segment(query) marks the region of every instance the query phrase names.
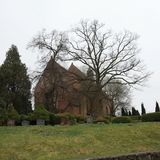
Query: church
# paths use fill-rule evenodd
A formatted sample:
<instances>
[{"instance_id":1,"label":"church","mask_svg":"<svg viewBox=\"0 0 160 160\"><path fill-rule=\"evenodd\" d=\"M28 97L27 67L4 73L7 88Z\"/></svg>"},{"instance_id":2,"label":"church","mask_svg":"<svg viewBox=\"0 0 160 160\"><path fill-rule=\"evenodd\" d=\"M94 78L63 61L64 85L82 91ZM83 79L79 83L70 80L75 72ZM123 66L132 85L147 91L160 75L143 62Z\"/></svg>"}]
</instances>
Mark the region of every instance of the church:
<instances>
[{"instance_id":1,"label":"church","mask_svg":"<svg viewBox=\"0 0 160 160\"><path fill-rule=\"evenodd\" d=\"M90 88L90 84L86 82L87 76L86 74L82 72L72 63L68 69L69 70L66 69L56 62L53 60L51 58L47 65L38 81L34 91L35 105L35 107L40 104L45 106L46 109L51 112L56 113L69 113L77 115L80 115L84 117L88 115L102 116L109 115L111 111L111 101L107 98L106 94L102 92L98 94L93 93L93 88L95 88L92 81L92 85Z\"/></svg>"}]
</instances>

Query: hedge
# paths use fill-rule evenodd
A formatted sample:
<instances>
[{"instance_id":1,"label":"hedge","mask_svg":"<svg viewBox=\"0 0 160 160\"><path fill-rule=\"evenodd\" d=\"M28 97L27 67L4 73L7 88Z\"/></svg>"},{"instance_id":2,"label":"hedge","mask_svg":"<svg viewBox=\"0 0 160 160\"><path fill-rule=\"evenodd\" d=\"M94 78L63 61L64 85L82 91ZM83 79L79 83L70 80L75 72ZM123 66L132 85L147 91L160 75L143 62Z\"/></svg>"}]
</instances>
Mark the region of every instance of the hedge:
<instances>
[{"instance_id":1,"label":"hedge","mask_svg":"<svg viewBox=\"0 0 160 160\"><path fill-rule=\"evenodd\" d=\"M142 117L142 122L159 122L160 120L160 112L154 112L156 113L152 113L144 114Z\"/></svg>"},{"instance_id":2,"label":"hedge","mask_svg":"<svg viewBox=\"0 0 160 160\"><path fill-rule=\"evenodd\" d=\"M131 123L132 121L130 117L127 117L124 116L120 117L115 117L112 121L112 123Z\"/></svg>"}]
</instances>

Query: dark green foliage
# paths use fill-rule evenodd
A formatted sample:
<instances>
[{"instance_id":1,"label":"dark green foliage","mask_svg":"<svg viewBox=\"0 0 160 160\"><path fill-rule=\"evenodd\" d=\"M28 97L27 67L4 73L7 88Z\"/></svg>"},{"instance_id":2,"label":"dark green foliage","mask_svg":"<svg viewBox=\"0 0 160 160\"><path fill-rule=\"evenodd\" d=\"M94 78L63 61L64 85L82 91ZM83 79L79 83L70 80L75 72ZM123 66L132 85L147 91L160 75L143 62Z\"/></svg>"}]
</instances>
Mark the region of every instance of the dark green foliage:
<instances>
[{"instance_id":1,"label":"dark green foliage","mask_svg":"<svg viewBox=\"0 0 160 160\"><path fill-rule=\"evenodd\" d=\"M6 120L7 118L7 111L5 109L1 108L0 109L0 120Z\"/></svg>"},{"instance_id":2,"label":"dark green foliage","mask_svg":"<svg viewBox=\"0 0 160 160\"><path fill-rule=\"evenodd\" d=\"M77 121L77 123L85 123L86 119L85 117L80 115L76 115L75 117Z\"/></svg>"},{"instance_id":3,"label":"dark green foliage","mask_svg":"<svg viewBox=\"0 0 160 160\"><path fill-rule=\"evenodd\" d=\"M53 113L50 113L49 118L50 124L53 125L60 124L61 122L61 117L60 116Z\"/></svg>"},{"instance_id":4,"label":"dark green foliage","mask_svg":"<svg viewBox=\"0 0 160 160\"><path fill-rule=\"evenodd\" d=\"M132 114L133 116L140 115L139 111L137 110L133 107L132 108Z\"/></svg>"},{"instance_id":5,"label":"dark green foliage","mask_svg":"<svg viewBox=\"0 0 160 160\"><path fill-rule=\"evenodd\" d=\"M112 121L112 123L131 123L131 118L130 117L126 117L122 116L124 117L115 117Z\"/></svg>"},{"instance_id":6,"label":"dark green foliage","mask_svg":"<svg viewBox=\"0 0 160 160\"><path fill-rule=\"evenodd\" d=\"M12 105L11 104L8 108L7 113L7 119L12 120L19 120L20 117L18 113Z\"/></svg>"},{"instance_id":7,"label":"dark green foliage","mask_svg":"<svg viewBox=\"0 0 160 160\"><path fill-rule=\"evenodd\" d=\"M21 62L17 47L13 45L12 45L8 52L6 54L6 58L4 62L0 68L0 104L1 106L0 107L7 108L11 103L14 106L18 113L22 114L26 114L30 112L31 112L31 95L30 91L31 85L29 78L29 77L27 74L27 69L25 65Z\"/></svg>"},{"instance_id":8,"label":"dark green foliage","mask_svg":"<svg viewBox=\"0 0 160 160\"><path fill-rule=\"evenodd\" d=\"M141 121L141 116L139 115L135 115L137 116L130 116L131 120L136 121Z\"/></svg>"},{"instance_id":9,"label":"dark green foliage","mask_svg":"<svg viewBox=\"0 0 160 160\"><path fill-rule=\"evenodd\" d=\"M64 124L75 124L76 122L76 116L72 114L68 113L59 113L61 114L57 114L61 119L61 123Z\"/></svg>"},{"instance_id":10,"label":"dark green foliage","mask_svg":"<svg viewBox=\"0 0 160 160\"><path fill-rule=\"evenodd\" d=\"M45 120L49 120L49 113L45 108L43 105L40 105L36 106L36 107L33 113L30 114L30 119L32 120L41 119Z\"/></svg>"},{"instance_id":11,"label":"dark green foliage","mask_svg":"<svg viewBox=\"0 0 160 160\"><path fill-rule=\"evenodd\" d=\"M126 108L123 108L122 106L121 111L122 116L128 116L128 112L127 112Z\"/></svg>"},{"instance_id":12,"label":"dark green foliage","mask_svg":"<svg viewBox=\"0 0 160 160\"><path fill-rule=\"evenodd\" d=\"M29 120L29 116L27 115L23 115L25 114L21 115L20 116L20 120Z\"/></svg>"},{"instance_id":13,"label":"dark green foliage","mask_svg":"<svg viewBox=\"0 0 160 160\"><path fill-rule=\"evenodd\" d=\"M130 117L132 114L130 110L128 114Z\"/></svg>"},{"instance_id":14,"label":"dark green foliage","mask_svg":"<svg viewBox=\"0 0 160 160\"><path fill-rule=\"evenodd\" d=\"M149 113L142 116L142 121L145 122L159 122L160 120L160 112L155 112L157 113Z\"/></svg>"},{"instance_id":15,"label":"dark green foliage","mask_svg":"<svg viewBox=\"0 0 160 160\"><path fill-rule=\"evenodd\" d=\"M143 102L141 105L141 115L146 114L146 112Z\"/></svg>"},{"instance_id":16,"label":"dark green foliage","mask_svg":"<svg viewBox=\"0 0 160 160\"><path fill-rule=\"evenodd\" d=\"M155 112L160 112L160 108L158 102L156 102L156 105Z\"/></svg>"}]
</instances>

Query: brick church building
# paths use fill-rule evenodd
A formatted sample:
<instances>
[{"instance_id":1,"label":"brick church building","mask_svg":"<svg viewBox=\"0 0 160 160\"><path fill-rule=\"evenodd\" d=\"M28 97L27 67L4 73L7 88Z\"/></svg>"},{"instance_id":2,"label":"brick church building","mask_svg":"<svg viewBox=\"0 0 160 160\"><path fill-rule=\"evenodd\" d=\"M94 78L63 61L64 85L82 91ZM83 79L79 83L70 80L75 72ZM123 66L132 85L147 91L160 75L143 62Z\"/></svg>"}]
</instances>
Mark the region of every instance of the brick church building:
<instances>
[{"instance_id":1,"label":"brick church building","mask_svg":"<svg viewBox=\"0 0 160 160\"><path fill-rule=\"evenodd\" d=\"M35 107L39 104L43 104L46 108L49 111L55 113L60 113L67 112L73 114L85 116L89 114L105 115L110 114L111 108L111 101L105 97L106 98L101 98L103 97L105 93L101 92L102 93L95 96L95 93L90 93L85 89L90 85L83 81L87 78L86 77L85 73L81 72L73 63L70 66L68 70L63 67L59 64L53 60L50 60L47 65L42 74L35 88L34 94L35 100ZM93 108L100 108L100 112L95 111Z\"/></svg>"}]
</instances>

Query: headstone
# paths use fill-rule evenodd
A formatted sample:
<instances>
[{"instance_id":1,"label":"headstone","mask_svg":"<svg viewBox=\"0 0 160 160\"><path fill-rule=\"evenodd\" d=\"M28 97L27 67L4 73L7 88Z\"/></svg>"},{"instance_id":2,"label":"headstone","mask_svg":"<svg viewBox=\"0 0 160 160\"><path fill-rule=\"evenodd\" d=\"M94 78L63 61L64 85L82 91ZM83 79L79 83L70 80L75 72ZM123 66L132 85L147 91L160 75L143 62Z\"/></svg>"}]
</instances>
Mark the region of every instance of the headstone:
<instances>
[{"instance_id":1,"label":"headstone","mask_svg":"<svg viewBox=\"0 0 160 160\"><path fill-rule=\"evenodd\" d=\"M87 115L87 120L86 118L87 123L93 123L93 117L89 115L88 117Z\"/></svg>"},{"instance_id":2,"label":"headstone","mask_svg":"<svg viewBox=\"0 0 160 160\"><path fill-rule=\"evenodd\" d=\"M7 123L8 126L15 126L15 120L8 120Z\"/></svg>"},{"instance_id":3,"label":"headstone","mask_svg":"<svg viewBox=\"0 0 160 160\"><path fill-rule=\"evenodd\" d=\"M21 125L23 126L27 126L31 123L27 120L22 120Z\"/></svg>"},{"instance_id":4,"label":"headstone","mask_svg":"<svg viewBox=\"0 0 160 160\"><path fill-rule=\"evenodd\" d=\"M37 125L45 125L45 120L41 119L37 119L36 122Z\"/></svg>"}]
</instances>

